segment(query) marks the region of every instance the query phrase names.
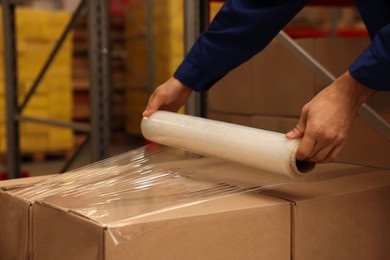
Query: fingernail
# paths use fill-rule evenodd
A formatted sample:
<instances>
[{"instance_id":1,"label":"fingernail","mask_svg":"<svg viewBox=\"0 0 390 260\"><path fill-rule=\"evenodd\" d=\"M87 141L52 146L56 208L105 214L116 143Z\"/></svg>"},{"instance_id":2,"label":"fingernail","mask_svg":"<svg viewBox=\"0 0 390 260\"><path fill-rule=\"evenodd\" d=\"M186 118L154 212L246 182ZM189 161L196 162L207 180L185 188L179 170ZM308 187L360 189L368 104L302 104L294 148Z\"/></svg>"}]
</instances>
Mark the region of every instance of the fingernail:
<instances>
[{"instance_id":1,"label":"fingernail","mask_svg":"<svg viewBox=\"0 0 390 260\"><path fill-rule=\"evenodd\" d=\"M293 137L294 133L293 130L289 132L286 134L286 137L290 138Z\"/></svg>"}]
</instances>

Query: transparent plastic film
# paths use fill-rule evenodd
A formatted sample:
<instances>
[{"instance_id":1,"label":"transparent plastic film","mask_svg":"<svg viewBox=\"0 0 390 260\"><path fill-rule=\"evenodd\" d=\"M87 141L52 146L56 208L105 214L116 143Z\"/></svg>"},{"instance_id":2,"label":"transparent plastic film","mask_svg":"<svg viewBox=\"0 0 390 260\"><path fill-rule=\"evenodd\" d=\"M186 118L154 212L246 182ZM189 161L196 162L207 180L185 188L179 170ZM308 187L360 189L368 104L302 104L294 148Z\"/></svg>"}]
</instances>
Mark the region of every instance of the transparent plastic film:
<instances>
[{"instance_id":1,"label":"transparent plastic film","mask_svg":"<svg viewBox=\"0 0 390 260\"><path fill-rule=\"evenodd\" d=\"M288 140L284 134L258 129L227 123L197 117L162 111L158 111L148 118L142 120L141 127L144 137L151 141L161 144L190 151L208 156L215 157L239 163L277 174L286 175L292 177L301 176L311 171L314 167L316 163L304 161L297 161L295 156L300 140Z\"/></svg>"},{"instance_id":2,"label":"transparent plastic film","mask_svg":"<svg viewBox=\"0 0 390 260\"><path fill-rule=\"evenodd\" d=\"M22 197L32 200L38 200L52 195L65 194L68 192L83 192L87 186L93 189L93 187L99 188L100 186L114 182L123 177L130 179L137 176L143 175L150 171L150 167L155 167L160 163L176 162L200 157L199 155L171 148L154 145L149 145L109 158L63 174L54 178L50 178L40 183L15 190L14 193Z\"/></svg>"},{"instance_id":3,"label":"transparent plastic film","mask_svg":"<svg viewBox=\"0 0 390 260\"><path fill-rule=\"evenodd\" d=\"M175 215L177 209L183 209L190 214L198 214L190 207L229 196L266 189L278 185L295 181L289 177L266 172L260 173L258 169L216 158L211 158L174 148L152 144L58 176L53 177L27 187L23 187L10 191L15 195L50 206L95 222L102 226L107 228L106 232L113 244L117 245L119 250L127 250L120 244L125 244L131 240L141 236L146 232L153 232L154 228L160 227L159 221L154 222L146 228L138 228L137 225L160 217L162 213Z\"/></svg>"}]
</instances>

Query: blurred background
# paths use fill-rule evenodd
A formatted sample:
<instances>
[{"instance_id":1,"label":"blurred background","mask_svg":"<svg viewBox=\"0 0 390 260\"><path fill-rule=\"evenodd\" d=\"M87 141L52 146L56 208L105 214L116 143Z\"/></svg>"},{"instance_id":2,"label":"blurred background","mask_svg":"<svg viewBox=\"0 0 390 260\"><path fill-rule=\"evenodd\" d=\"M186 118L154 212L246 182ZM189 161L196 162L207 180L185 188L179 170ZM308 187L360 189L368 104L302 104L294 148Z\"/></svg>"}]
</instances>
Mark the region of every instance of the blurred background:
<instances>
[{"instance_id":1,"label":"blurred background","mask_svg":"<svg viewBox=\"0 0 390 260\"><path fill-rule=\"evenodd\" d=\"M108 3L109 23L110 62L109 104L110 122L109 148L108 157L143 145L147 143L142 137L140 129L141 114L153 89L170 77L185 55L185 17L184 0L110 0ZM74 26L25 109L22 115L48 119L54 119L69 122L90 123L91 116L94 112L91 105L91 84L88 24L88 10L83 10L80 14ZM18 70L17 68L18 101L22 102L79 4L79 0L20 1L16 7L15 23ZM90 153L93 148L86 141L87 135L77 130L23 121L19 125L21 175L26 176L47 174L60 171L62 164L73 156L81 144L86 144L67 170L91 163ZM292 38L323 37L367 37L367 32L355 7L329 7L307 6L288 25L285 30ZM4 52L3 39L8 36L1 31L0 88L0 178L7 178L6 166L10 159L7 153L5 89ZM207 17L210 22L222 5L222 1L209 1Z\"/></svg>"}]
</instances>

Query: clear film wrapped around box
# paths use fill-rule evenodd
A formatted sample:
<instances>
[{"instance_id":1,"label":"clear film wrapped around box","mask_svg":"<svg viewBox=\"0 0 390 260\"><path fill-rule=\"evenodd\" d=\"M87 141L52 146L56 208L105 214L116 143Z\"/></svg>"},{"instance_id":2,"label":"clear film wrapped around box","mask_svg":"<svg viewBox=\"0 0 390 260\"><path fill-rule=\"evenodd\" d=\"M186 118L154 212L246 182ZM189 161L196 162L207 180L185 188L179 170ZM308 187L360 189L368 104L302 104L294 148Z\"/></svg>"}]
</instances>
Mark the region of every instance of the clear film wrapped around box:
<instances>
[{"instance_id":1,"label":"clear film wrapped around box","mask_svg":"<svg viewBox=\"0 0 390 260\"><path fill-rule=\"evenodd\" d=\"M64 174L43 181L35 184L10 191L13 195L31 201L35 201L32 211L32 235L34 259L93 259L104 251L106 255L105 259L124 259L138 251L130 246L141 238L158 236L157 230L170 227L162 220L174 218L185 219L200 214L213 214L220 207L219 211L227 211L232 203L238 209L251 208L257 204L256 199L249 207L245 201L237 203L236 195L250 193L294 181L285 176L266 173L260 174L258 169L219 159L205 157L194 153L159 145L152 144ZM96 246L91 255L81 248L92 237L92 244ZM64 244L75 249L62 251ZM217 202L223 198L227 198L225 202ZM104 243L104 250L98 247ZM57 258L60 251L63 258ZM117 258L119 253L124 258ZM99 240L104 236L104 242ZM199 205L197 209L192 207ZM90 235L95 232L95 236Z\"/></svg>"}]
</instances>

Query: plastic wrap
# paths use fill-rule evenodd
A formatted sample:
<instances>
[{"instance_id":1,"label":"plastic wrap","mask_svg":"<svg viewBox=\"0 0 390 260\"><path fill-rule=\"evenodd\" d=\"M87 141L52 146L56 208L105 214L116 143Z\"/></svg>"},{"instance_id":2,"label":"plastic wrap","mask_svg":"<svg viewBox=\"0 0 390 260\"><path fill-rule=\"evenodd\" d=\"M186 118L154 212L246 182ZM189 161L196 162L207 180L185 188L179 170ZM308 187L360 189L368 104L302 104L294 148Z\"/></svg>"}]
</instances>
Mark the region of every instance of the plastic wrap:
<instances>
[{"instance_id":1,"label":"plastic wrap","mask_svg":"<svg viewBox=\"0 0 390 260\"><path fill-rule=\"evenodd\" d=\"M27 187L23 187L9 192L16 196L48 205L82 217L95 222L106 228L111 240L118 246L147 232L151 232L161 224L154 223L148 230L131 228L138 221L162 212L166 212L240 193L256 191L293 181L289 178L265 172L261 174L257 169L219 159L206 157L181 150L159 145L149 145L61 175L59 175ZM40 242L35 241L38 247ZM43 234L36 228L39 234Z\"/></svg>"},{"instance_id":2,"label":"plastic wrap","mask_svg":"<svg viewBox=\"0 0 390 260\"><path fill-rule=\"evenodd\" d=\"M109 213L110 208L116 207L119 202L126 207L126 212L122 217L117 211L114 221L119 221L160 210L202 201L202 199L245 191L262 189L292 181L289 178L278 176L264 172L260 179L258 170L231 162L223 161L219 159L210 158L164 146L149 145L102 161L46 180L39 183L11 191L16 195L34 201L42 201L77 211L86 216L105 223L107 216L112 222L113 220Z\"/></svg>"},{"instance_id":3,"label":"plastic wrap","mask_svg":"<svg viewBox=\"0 0 390 260\"><path fill-rule=\"evenodd\" d=\"M148 118L143 118L141 126L142 132L145 138L158 143L173 147L184 149L197 153L240 163L267 171L292 177L299 176L311 171L316 164L312 162L302 161L296 161L296 150L301 140L288 140L284 134L227 123L202 118L162 111L158 111Z\"/></svg>"},{"instance_id":4,"label":"plastic wrap","mask_svg":"<svg viewBox=\"0 0 390 260\"><path fill-rule=\"evenodd\" d=\"M81 247L80 253L86 252L82 248L84 240L77 236L80 223L75 226L69 224L59 232L56 227L69 223L69 219L82 219L83 227L94 223L103 232L96 235L86 233L91 237L101 238L104 232L104 239L108 244L95 244L112 257L106 259L128 259L132 253L134 244L146 237L158 237L159 231L168 229L164 217L176 217L179 212L197 216L205 205L227 199L250 194L257 197L256 192L274 187L282 184L318 178L329 178L331 171L324 171L322 175L317 175L321 167L317 167L316 174L303 178L291 178L285 175L274 174L230 161L207 157L177 149L159 145L149 145L73 171L47 179L42 182L10 191L14 195L38 203L40 209L45 208L47 212L61 212L61 214L42 214L33 216L34 257L38 259L52 249L52 260L58 253L54 248L63 248L63 244L72 249L73 255L62 259L93 259L82 256L75 257L79 252L76 248ZM229 206L224 206L223 202L218 205L229 210ZM213 208L209 209L208 214L214 213ZM41 218L41 225L34 223ZM50 237L57 237L53 241ZM184 220L186 216L181 215Z\"/></svg>"}]
</instances>

